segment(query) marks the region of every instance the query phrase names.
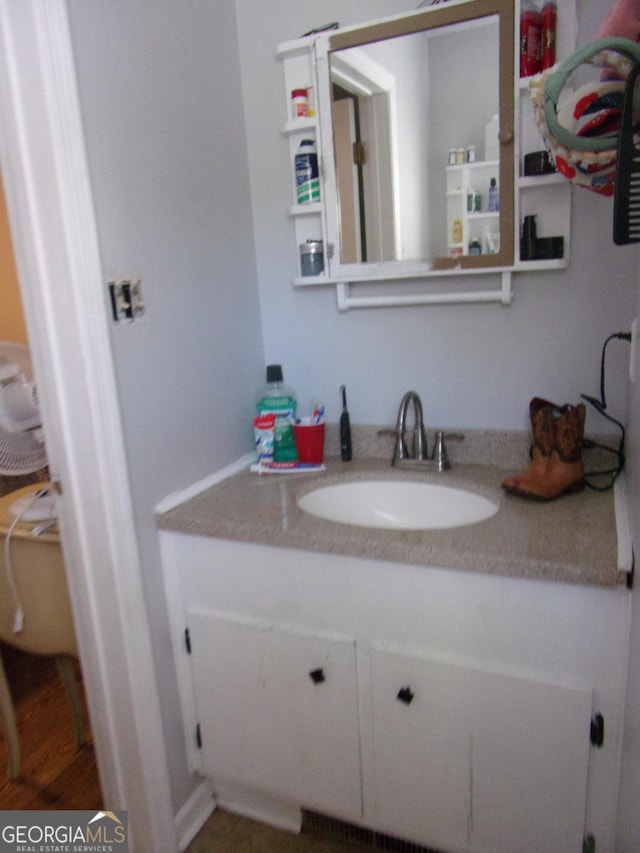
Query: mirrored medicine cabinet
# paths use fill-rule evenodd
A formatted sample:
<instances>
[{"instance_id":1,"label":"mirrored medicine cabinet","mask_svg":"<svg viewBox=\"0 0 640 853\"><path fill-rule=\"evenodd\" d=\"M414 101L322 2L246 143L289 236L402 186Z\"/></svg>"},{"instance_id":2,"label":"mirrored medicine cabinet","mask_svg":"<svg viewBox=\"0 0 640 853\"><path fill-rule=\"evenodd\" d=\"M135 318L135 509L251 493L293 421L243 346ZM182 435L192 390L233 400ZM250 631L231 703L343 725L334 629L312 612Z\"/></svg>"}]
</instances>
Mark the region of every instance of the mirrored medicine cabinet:
<instances>
[{"instance_id":1,"label":"mirrored medicine cabinet","mask_svg":"<svg viewBox=\"0 0 640 853\"><path fill-rule=\"evenodd\" d=\"M286 96L299 87L308 87L312 99L308 116L288 115L285 127L292 159L301 140L315 138L320 166L320 202L297 204L293 171L293 205L289 211L296 224L296 243L322 239L324 248L324 270L311 281L297 276L295 283L388 281L515 269L518 264L518 131L520 87L516 73L515 1L508 0L462 0L356 26L330 31L281 45L277 51L284 64Z\"/></svg>"}]
</instances>

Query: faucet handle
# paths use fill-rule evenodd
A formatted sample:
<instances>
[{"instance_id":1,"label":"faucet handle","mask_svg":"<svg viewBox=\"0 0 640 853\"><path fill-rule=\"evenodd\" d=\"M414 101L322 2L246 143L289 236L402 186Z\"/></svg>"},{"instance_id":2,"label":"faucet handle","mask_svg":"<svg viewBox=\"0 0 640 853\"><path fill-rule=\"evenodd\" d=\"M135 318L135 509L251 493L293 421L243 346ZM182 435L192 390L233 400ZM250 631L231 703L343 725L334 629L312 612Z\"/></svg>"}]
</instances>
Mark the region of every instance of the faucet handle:
<instances>
[{"instance_id":1,"label":"faucet handle","mask_svg":"<svg viewBox=\"0 0 640 853\"><path fill-rule=\"evenodd\" d=\"M405 441L404 434L400 434L396 428L382 428L376 431L378 436L389 435L395 437L395 442L391 464L392 466L395 465L397 460L404 460L409 458L409 454L406 442Z\"/></svg>"},{"instance_id":2,"label":"faucet handle","mask_svg":"<svg viewBox=\"0 0 640 853\"><path fill-rule=\"evenodd\" d=\"M465 440L464 434L455 432L445 432L441 430L436 432L434 449L433 454L433 458L437 464L438 470L441 471L450 469L451 465L448 456L445 443L445 439Z\"/></svg>"}]
</instances>

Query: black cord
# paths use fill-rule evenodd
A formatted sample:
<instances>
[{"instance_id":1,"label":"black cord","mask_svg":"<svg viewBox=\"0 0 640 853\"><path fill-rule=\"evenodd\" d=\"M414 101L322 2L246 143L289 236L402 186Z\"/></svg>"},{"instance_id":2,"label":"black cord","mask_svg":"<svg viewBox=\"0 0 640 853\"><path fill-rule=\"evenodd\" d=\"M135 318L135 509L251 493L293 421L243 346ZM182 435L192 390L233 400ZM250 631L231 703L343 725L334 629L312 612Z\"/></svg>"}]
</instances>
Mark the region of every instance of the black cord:
<instances>
[{"instance_id":1,"label":"black cord","mask_svg":"<svg viewBox=\"0 0 640 853\"><path fill-rule=\"evenodd\" d=\"M588 395L582 394L581 397L596 409L600 414L619 428L621 434L617 448L612 448L589 439L584 439L583 446L587 449L599 449L613 454L618 462L614 467L585 473L586 485L595 491L605 491L611 488L617 478L624 468L625 464L625 440L626 434L623 424L606 412L605 377L605 366L606 350L609 343L615 339L631 342L631 334L619 332L611 335L604 341L601 358L600 381L600 400ZM610 481L600 485L589 481L588 477L611 477Z\"/></svg>"}]
</instances>

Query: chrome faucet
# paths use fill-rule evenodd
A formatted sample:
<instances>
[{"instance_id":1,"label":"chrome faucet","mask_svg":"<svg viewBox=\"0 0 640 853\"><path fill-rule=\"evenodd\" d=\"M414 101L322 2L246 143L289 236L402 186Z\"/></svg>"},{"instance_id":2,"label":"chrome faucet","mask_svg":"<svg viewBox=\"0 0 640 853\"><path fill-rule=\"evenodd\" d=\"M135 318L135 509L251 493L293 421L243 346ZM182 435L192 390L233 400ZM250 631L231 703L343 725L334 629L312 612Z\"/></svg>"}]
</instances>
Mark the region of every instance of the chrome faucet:
<instances>
[{"instance_id":1,"label":"chrome faucet","mask_svg":"<svg viewBox=\"0 0 640 853\"><path fill-rule=\"evenodd\" d=\"M391 465L401 467L422 468L426 467L433 468L440 472L447 470L451 467L445 443L445 438L464 440L464 435L460 433L446 433L440 429L436 433L434 443L433 452L429 455L427 440L424 426L422 405L419 395L414 391L408 391L401 400L395 429L393 433L395 437L395 445ZM409 452L406 441L407 423L407 415L410 404L413 404L414 416L414 425L412 451Z\"/></svg>"},{"instance_id":2,"label":"chrome faucet","mask_svg":"<svg viewBox=\"0 0 640 853\"><path fill-rule=\"evenodd\" d=\"M398 461L412 458L425 461L428 457L426 437L424 429L422 404L419 395L414 391L408 391L402 398L399 409L395 432L396 441L391 465L395 465ZM408 408L413 402L414 418L413 453L409 454L405 439L406 433L406 423Z\"/></svg>"}]
</instances>

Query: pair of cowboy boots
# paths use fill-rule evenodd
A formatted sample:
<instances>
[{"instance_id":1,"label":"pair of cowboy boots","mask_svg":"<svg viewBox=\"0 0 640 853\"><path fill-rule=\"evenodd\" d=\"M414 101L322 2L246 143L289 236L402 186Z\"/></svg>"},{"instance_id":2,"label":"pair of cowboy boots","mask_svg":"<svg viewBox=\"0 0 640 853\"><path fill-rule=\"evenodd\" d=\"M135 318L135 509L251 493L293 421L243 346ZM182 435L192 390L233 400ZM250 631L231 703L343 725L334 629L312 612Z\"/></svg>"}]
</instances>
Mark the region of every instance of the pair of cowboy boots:
<instances>
[{"instance_id":1,"label":"pair of cowboy boots","mask_svg":"<svg viewBox=\"0 0 640 853\"><path fill-rule=\"evenodd\" d=\"M559 406L539 398L532 398L530 405L530 414L534 440L531 465L526 471L516 476L506 478L501 486L509 492L524 497L548 501L567 493L583 490L585 483L584 468L582 460L582 450L586 410L584 404Z\"/></svg>"}]
</instances>

